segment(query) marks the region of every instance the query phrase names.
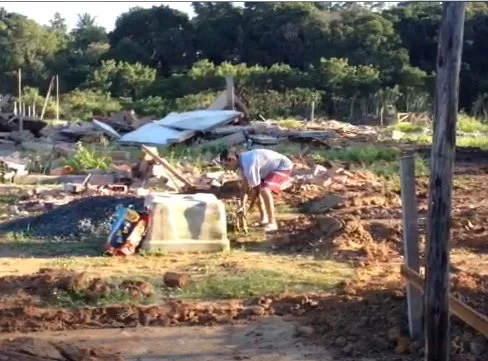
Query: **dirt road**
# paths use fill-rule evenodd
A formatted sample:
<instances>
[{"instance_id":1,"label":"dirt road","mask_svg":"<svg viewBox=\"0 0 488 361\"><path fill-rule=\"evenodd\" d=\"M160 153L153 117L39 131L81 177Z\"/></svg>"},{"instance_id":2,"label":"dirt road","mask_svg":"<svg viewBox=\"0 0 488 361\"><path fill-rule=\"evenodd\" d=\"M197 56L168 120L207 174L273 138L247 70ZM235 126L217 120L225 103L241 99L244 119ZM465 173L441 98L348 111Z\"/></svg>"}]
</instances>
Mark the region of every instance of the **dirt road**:
<instances>
[{"instance_id":1,"label":"dirt road","mask_svg":"<svg viewBox=\"0 0 488 361\"><path fill-rule=\"evenodd\" d=\"M30 336L52 342L62 342L89 349L102 347L119 352L124 359L130 361L153 361L157 360L180 361L232 361L236 360L275 361L313 361L317 360L328 361L333 359L329 353L322 347L302 344L302 339L296 337L296 324L291 321L285 321L279 317L272 317L245 325L202 327L160 327L121 329L86 330L63 332L46 332L31 334ZM11 339L16 335L9 334L0 336L0 340L7 338Z\"/></svg>"}]
</instances>

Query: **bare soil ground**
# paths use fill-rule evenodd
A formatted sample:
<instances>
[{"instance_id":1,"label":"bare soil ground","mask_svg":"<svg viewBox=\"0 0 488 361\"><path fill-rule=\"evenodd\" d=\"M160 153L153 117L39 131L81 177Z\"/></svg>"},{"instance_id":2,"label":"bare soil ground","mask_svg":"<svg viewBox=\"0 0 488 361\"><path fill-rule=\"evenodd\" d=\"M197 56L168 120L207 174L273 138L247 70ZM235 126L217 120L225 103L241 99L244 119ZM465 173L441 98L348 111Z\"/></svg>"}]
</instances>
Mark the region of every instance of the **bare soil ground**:
<instances>
[{"instance_id":1,"label":"bare soil ground","mask_svg":"<svg viewBox=\"0 0 488 361\"><path fill-rule=\"evenodd\" d=\"M207 331L216 339L220 333L233 337L228 325L244 331L246 323L272 316L297 317L302 327L299 336L308 346L300 346L290 360L339 358L343 360L421 360L424 351L422 343L408 339L404 285L399 273L403 252L399 182L378 180L370 172L356 172L353 180L338 180L327 188L307 184L283 194L277 206L281 213L279 232L267 235L255 229L249 235L233 234L233 251L217 255L142 255L126 259L97 257L102 239L83 238L78 241L40 240L19 232L6 234L0 243L0 331L8 333L38 331L62 331L78 329L131 328L138 326L215 326ZM476 154L472 163L465 159L457 166L454 186L452 260L452 290L478 311L488 315L488 204L481 195L488 186L488 170L478 166ZM454 360L479 361L488 359L487 341L453 318L452 354ZM186 290L171 290L162 285L162 276L166 270L191 274L192 283ZM425 244L425 220L427 209L428 181L419 177L417 186L423 254ZM262 341L256 341L256 351L231 355L225 350L219 357L210 350L207 359L267 359L258 351ZM184 341L183 347L186 352L203 340L187 341L186 329L176 331L143 330L149 336L162 332ZM282 350L293 343L287 335L282 339L271 332L266 342ZM10 189L3 194L4 209L14 202L20 191ZM225 199L230 209L234 206L233 193L223 190L220 196ZM196 356L191 353L177 356L168 351L164 356L184 359ZM316 357L317 343L328 350ZM253 343L246 336L242 339L248 351ZM273 360L281 354L277 351L268 358ZM77 347L84 344L73 335ZM49 333L39 338L57 338ZM282 326L284 332L291 332L288 326ZM96 348L97 341L86 342ZM306 354L306 347L310 347L311 356ZM194 328L196 335L201 328Z\"/></svg>"}]
</instances>

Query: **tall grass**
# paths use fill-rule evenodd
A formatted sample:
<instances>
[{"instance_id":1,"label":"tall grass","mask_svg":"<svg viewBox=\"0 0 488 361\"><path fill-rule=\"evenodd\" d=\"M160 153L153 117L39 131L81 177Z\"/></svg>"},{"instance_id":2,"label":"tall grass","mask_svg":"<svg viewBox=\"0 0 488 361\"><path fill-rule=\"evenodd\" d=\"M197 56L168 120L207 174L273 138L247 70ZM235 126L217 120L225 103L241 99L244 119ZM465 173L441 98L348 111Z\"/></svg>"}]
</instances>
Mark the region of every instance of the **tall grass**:
<instances>
[{"instance_id":1,"label":"tall grass","mask_svg":"<svg viewBox=\"0 0 488 361\"><path fill-rule=\"evenodd\" d=\"M469 133L471 133L488 132L488 124L481 121L473 117L463 114L459 114L458 116L457 129L458 130L462 132Z\"/></svg>"}]
</instances>

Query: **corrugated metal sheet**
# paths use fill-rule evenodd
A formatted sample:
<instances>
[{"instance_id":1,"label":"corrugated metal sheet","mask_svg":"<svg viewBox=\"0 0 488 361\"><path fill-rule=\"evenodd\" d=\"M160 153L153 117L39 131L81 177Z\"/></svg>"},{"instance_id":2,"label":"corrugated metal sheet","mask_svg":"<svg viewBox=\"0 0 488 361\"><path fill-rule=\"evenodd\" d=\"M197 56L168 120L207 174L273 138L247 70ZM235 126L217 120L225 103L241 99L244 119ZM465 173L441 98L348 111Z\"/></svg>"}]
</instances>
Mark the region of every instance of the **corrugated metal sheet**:
<instances>
[{"instance_id":1,"label":"corrugated metal sheet","mask_svg":"<svg viewBox=\"0 0 488 361\"><path fill-rule=\"evenodd\" d=\"M171 113L161 120L155 122L155 124L180 130L187 130L203 132L205 131L209 131L220 126L231 123L231 122L242 114L240 112L231 110L196 110L198 111L193 111L181 113Z\"/></svg>"},{"instance_id":2,"label":"corrugated metal sheet","mask_svg":"<svg viewBox=\"0 0 488 361\"><path fill-rule=\"evenodd\" d=\"M149 123L131 132L124 135L119 139L120 143L129 145L130 144L162 146L168 146L172 144L182 142L192 137L196 133L192 131L180 131L162 126L155 123Z\"/></svg>"}]
</instances>

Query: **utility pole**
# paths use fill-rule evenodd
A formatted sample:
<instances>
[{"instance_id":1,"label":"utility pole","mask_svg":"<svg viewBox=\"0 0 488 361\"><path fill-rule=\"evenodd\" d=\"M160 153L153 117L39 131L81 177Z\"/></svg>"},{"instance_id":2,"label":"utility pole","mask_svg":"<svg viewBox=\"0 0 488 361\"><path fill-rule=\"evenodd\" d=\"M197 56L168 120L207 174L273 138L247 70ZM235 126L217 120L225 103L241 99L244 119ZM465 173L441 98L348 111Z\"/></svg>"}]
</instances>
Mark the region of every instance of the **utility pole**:
<instances>
[{"instance_id":1,"label":"utility pole","mask_svg":"<svg viewBox=\"0 0 488 361\"><path fill-rule=\"evenodd\" d=\"M424 325L426 344L426 361L449 361L450 333L449 310L449 251L451 220L452 181L455 152L457 114L458 110L459 75L461 60L466 2L443 2L443 11L438 43L437 66L434 112L434 131L431 155L431 167L428 222L428 244L424 307L425 311Z\"/></svg>"}]
</instances>

